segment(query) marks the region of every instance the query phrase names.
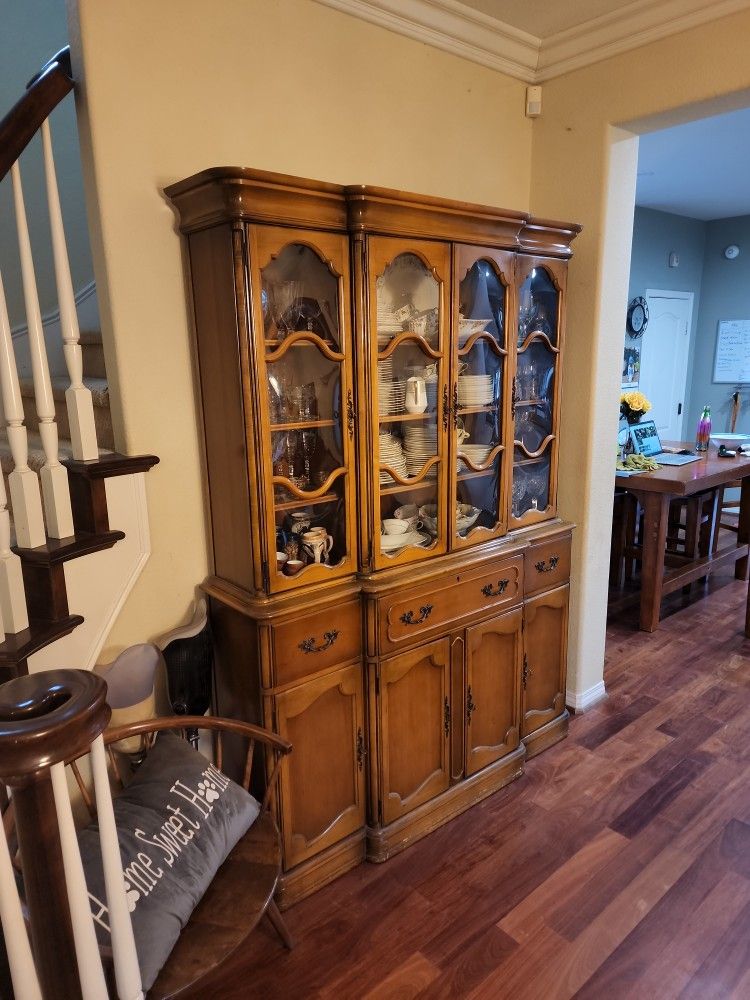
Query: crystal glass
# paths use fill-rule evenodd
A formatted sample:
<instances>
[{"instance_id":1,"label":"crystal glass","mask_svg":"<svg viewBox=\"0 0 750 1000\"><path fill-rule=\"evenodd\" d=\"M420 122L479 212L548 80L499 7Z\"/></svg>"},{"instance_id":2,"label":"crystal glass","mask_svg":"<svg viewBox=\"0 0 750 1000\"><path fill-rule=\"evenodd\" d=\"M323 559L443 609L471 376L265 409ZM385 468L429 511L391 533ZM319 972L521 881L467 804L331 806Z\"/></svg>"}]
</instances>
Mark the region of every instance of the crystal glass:
<instances>
[{"instance_id":1,"label":"crystal glass","mask_svg":"<svg viewBox=\"0 0 750 1000\"><path fill-rule=\"evenodd\" d=\"M559 294L549 273L544 267L534 267L519 290L518 344L523 344L527 337L535 333L543 333L554 347L557 343Z\"/></svg>"}]
</instances>

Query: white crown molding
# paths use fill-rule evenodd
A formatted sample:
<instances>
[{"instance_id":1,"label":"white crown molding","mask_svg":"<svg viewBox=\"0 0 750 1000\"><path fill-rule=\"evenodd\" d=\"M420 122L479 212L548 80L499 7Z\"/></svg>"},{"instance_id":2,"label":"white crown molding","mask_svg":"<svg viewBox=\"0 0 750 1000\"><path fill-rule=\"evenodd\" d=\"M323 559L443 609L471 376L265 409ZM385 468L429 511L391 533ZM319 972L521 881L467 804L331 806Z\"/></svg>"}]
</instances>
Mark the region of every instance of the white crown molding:
<instances>
[{"instance_id":1,"label":"white crown molding","mask_svg":"<svg viewBox=\"0 0 750 1000\"><path fill-rule=\"evenodd\" d=\"M76 305L79 305L95 294L96 288L95 281L91 281L85 285L75 294L74 299ZM42 323L43 327L47 327L59 321L60 317L59 308L42 316ZM26 335L28 332L28 324L20 324L12 328L11 335L13 339Z\"/></svg>"},{"instance_id":2,"label":"white crown molding","mask_svg":"<svg viewBox=\"0 0 750 1000\"><path fill-rule=\"evenodd\" d=\"M634 49L672 35L750 8L750 0L636 0L619 10L558 33L542 41L536 75L540 82Z\"/></svg>"},{"instance_id":3,"label":"white crown molding","mask_svg":"<svg viewBox=\"0 0 750 1000\"><path fill-rule=\"evenodd\" d=\"M535 81L539 52L539 39L527 33L474 10L455 0L316 0L322 4L474 62L530 83Z\"/></svg>"},{"instance_id":4,"label":"white crown molding","mask_svg":"<svg viewBox=\"0 0 750 1000\"><path fill-rule=\"evenodd\" d=\"M672 35L750 8L750 0L637 0L618 10L542 39L475 10L456 0L316 0L324 5L529 83L539 83Z\"/></svg>"}]
</instances>

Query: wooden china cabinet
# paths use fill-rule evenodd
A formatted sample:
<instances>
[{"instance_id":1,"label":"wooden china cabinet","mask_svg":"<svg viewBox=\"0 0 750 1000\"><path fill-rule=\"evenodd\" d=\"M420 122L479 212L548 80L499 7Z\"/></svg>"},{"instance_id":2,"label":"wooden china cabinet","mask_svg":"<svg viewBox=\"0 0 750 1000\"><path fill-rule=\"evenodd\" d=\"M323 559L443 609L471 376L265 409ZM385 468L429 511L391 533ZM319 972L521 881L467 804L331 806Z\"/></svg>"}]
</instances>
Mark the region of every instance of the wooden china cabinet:
<instances>
[{"instance_id":1,"label":"wooden china cabinet","mask_svg":"<svg viewBox=\"0 0 750 1000\"><path fill-rule=\"evenodd\" d=\"M275 807L284 846L280 904L289 905L365 859L382 861L524 772L524 760L566 735L565 689L571 525L556 517L556 482L567 259L579 227L475 205L363 186L345 187L248 169L216 167L167 188L187 238L203 415L214 572L203 584L210 600L217 651L216 709L272 727L295 745L282 770Z\"/></svg>"}]
</instances>

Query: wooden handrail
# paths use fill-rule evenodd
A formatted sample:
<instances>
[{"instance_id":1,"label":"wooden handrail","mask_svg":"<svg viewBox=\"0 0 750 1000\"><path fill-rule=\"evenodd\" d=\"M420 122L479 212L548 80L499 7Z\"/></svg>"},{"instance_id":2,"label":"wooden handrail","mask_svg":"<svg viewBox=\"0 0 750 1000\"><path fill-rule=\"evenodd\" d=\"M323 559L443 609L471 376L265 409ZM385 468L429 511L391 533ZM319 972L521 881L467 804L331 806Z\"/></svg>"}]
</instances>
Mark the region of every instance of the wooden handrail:
<instances>
[{"instance_id":1,"label":"wooden handrail","mask_svg":"<svg viewBox=\"0 0 750 1000\"><path fill-rule=\"evenodd\" d=\"M0 122L0 182L5 177L38 130L54 109L74 87L70 57L70 49L68 45L55 54L30 81L25 93Z\"/></svg>"}]
</instances>

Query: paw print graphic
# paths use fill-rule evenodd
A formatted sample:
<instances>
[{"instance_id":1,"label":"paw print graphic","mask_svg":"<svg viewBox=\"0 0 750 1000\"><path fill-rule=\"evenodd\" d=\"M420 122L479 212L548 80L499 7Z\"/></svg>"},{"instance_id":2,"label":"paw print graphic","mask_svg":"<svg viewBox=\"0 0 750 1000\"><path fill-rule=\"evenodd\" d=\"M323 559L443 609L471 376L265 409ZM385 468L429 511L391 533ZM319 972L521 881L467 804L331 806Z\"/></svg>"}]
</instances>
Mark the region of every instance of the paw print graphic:
<instances>
[{"instance_id":1,"label":"paw print graphic","mask_svg":"<svg viewBox=\"0 0 750 1000\"><path fill-rule=\"evenodd\" d=\"M129 913L133 913L136 907L137 902L140 898L140 894L137 889L133 888L127 880L123 880L126 893L127 904Z\"/></svg>"},{"instance_id":2,"label":"paw print graphic","mask_svg":"<svg viewBox=\"0 0 750 1000\"><path fill-rule=\"evenodd\" d=\"M207 803L211 804L219 798L219 793L216 784L212 781L208 779L200 782L198 786L198 791L200 795L204 797Z\"/></svg>"}]
</instances>

